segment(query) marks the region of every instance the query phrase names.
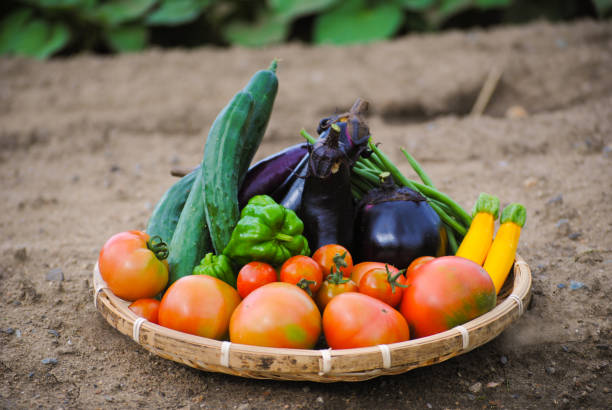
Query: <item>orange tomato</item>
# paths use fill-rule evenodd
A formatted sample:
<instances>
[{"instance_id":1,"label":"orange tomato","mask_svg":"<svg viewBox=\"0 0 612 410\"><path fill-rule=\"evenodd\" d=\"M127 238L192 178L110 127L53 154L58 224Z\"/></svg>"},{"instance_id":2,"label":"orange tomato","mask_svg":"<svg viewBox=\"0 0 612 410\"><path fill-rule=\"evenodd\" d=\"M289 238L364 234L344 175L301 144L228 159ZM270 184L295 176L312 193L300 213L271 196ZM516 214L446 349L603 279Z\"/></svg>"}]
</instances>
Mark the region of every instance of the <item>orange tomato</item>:
<instances>
[{"instance_id":1,"label":"orange tomato","mask_svg":"<svg viewBox=\"0 0 612 410\"><path fill-rule=\"evenodd\" d=\"M152 298L142 298L144 299L139 299L131 303L131 304L127 307L137 315L144 318L150 322L158 324L158 316L160 301Z\"/></svg>"},{"instance_id":2,"label":"orange tomato","mask_svg":"<svg viewBox=\"0 0 612 410\"><path fill-rule=\"evenodd\" d=\"M240 296L244 298L255 289L269 283L277 281L277 274L275 269L270 265L264 262L253 261L243 266L240 270L237 277L237 289Z\"/></svg>"},{"instance_id":3,"label":"orange tomato","mask_svg":"<svg viewBox=\"0 0 612 410\"><path fill-rule=\"evenodd\" d=\"M339 257L344 260L345 266L340 267L340 270L345 277L350 277L353 266L353 260L351 255L345 247L337 244L329 244L321 247L315 251L312 257L320 266L325 276L326 276L336 270L336 265L335 258Z\"/></svg>"},{"instance_id":4,"label":"orange tomato","mask_svg":"<svg viewBox=\"0 0 612 410\"><path fill-rule=\"evenodd\" d=\"M332 298L340 294L348 292L358 292L358 285L350 279L342 276L341 272L336 272L330 275L324 280L322 285L315 297L315 301L322 312Z\"/></svg>"},{"instance_id":5,"label":"orange tomato","mask_svg":"<svg viewBox=\"0 0 612 410\"><path fill-rule=\"evenodd\" d=\"M102 277L114 294L120 298L131 301L143 298L150 298L158 294L166 287L168 280L168 265L166 260L167 254L167 248L161 240L157 241L158 237L152 239L143 231L128 231L119 233L111 237L104 245L99 255L98 266Z\"/></svg>"},{"instance_id":6,"label":"orange tomato","mask_svg":"<svg viewBox=\"0 0 612 410\"><path fill-rule=\"evenodd\" d=\"M411 334L416 338L427 336L441 332L462 324L483 314L495 307L496 303L496 294L494 285L488 273L478 264L465 258L454 256L445 256L437 258L422 265L412 272L410 286L405 289L400 308L401 313L406 319L410 327Z\"/></svg>"},{"instance_id":7,"label":"orange tomato","mask_svg":"<svg viewBox=\"0 0 612 410\"><path fill-rule=\"evenodd\" d=\"M183 332L219 340L225 338L228 332L229 320L234 310L239 304L241 300L239 294L233 287L218 279L207 275L190 275L181 278L172 284L165 293L159 306L159 325Z\"/></svg>"},{"instance_id":8,"label":"orange tomato","mask_svg":"<svg viewBox=\"0 0 612 410\"><path fill-rule=\"evenodd\" d=\"M308 256L300 255L296 255L286 260L281 267L279 276L281 282L284 282L299 286L304 289L308 288L310 295L314 295L320 289L323 279L323 273L318 263Z\"/></svg>"},{"instance_id":9,"label":"orange tomato","mask_svg":"<svg viewBox=\"0 0 612 410\"><path fill-rule=\"evenodd\" d=\"M392 273L396 273L400 271L395 267L395 266L381 262L371 262L367 261L356 264L353 268L351 275L351 279L357 284L359 284L362 277L365 273L375 268L380 268L384 269L386 264Z\"/></svg>"},{"instance_id":10,"label":"orange tomato","mask_svg":"<svg viewBox=\"0 0 612 410\"><path fill-rule=\"evenodd\" d=\"M229 333L231 342L251 345L284 348L312 349L317 342L321 332L321 315L316 305L312 299L305 291L294 285L282 282L274 282L263 286L250 293L238 306L231 317Z\"/></svg>"},{"instance_id":11,"label":"orange tomato","mask_svg":"<svg viewBox=\"0 0 612 410\"><path fill-rule=\"evenodd\" d=\"M405 319L397 310L377 299L361 293L349 292L334 297L327 306L323 314L323 328L326 340L329 346L334 349L342 349L363 347L394 343L408 340L410 336L409 328Z\"/></svg>"},{"instance_id":12,"label":"orange tomato","mask_svg":"<svg viewBox=\"0 0 612 410\"><path fill-rule=\"evenodd\" d=\"M393 272L387 267L383 268L375 268L365 273L362 277L359 283L359 292L377 298L395 308L401 301L405 284L405 278L401 272Z\"/></svg>"},{"instance_id":13,"label":"orange tomato","mask_svg":"<svg viewBox=\"0 0 612 410\"><path fill-rule=\"evenodd\" d=\"M435 257L431 256L422 256L413 260L410 264L406 270L405 276L406 278L406 283L409 283L409 278L411 278L414 271L418 268L426 263L436 259Z\"/></svg>"}]
</instances>

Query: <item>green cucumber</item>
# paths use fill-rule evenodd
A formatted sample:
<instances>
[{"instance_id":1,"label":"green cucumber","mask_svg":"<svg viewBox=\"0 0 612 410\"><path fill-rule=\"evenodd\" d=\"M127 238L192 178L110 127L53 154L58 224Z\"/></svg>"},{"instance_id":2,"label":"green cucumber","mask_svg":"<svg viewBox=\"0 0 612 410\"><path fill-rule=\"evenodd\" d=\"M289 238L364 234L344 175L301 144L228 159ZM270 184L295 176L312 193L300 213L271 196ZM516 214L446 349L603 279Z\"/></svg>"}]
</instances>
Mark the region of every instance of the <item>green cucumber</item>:
<instances>
[{"instance_id":1,"label":"green cucumber","mask_svg":"<svg viewBox=\"0 0 612 410\"><path fill-rule=\"evenodd\" d=\"M217 254L221 254L230 239L231 233L237 223L240 216L238 201L238 193L240 177L239 171L243 152L244 140L247 128L251 120L254 105L252 94L242 91L235 95L232 101L214 122L205 145L202 170L204 171L202 178L203 185L206 220L213 246Z\"/></svg>"},{"instance_id":2,"label":"green cucumber","mask_svg":"<svg viewBox=\"0 0 612 410\"><path fill-rule=\"evenodd\" d=\"M275 58L268 69L258 71L253 75L248 84L244 87L243 91L248 92L253 96L254 102L253 111L242 142L242 151L239 170L239 186L241 185L245 177L251 162L261 142L268 124L277 92L278 88L278 79L276 75L277 61Z\"/></svg>"},{"instance_id":3,"label":"green cucumber","mask_svg":"<svg viewBox=\"0 0 612 410\"><path fill-rule=\"evenodd\" d=\"M203 206L202 177L202 173L198 171L195 174L195 179L184 207L180 215L174 234L170 243L170 253L168 258L169 274L168 286L183 276L191 275L194 267L197 266L204 255L212 250L212 247L207 227Z\"/></svg>"},{"instance_id":4,"label":"green cucumber","mask_svg":"<svg viewBox=\"0 0 612 410\"><path fill-rule=\"evenodd\" d=\"M150 217L147 225L146 232L152 237L157 235L161 237L164 242L168 244L170 243L177 225L179 218L195 180L199 169L191 172L180 179L169 188L158 202Z\"/></svg>"},{"instance_id":5,"label":"green cucumber","mask_svg":"<svg viewBox=\"0 0 612 410\"><path fill-rule=\"evenodd\" d=\"M168 259L169 269L169 284L184 276L191 275L194 268L207 253L212 252L212 244L209 232L211 225L207 220L206 204L204 184L208 184L210 179L208 173L218 174L237 173L237 163L222 155L215 157L206 154L209 146L213 145L226 148L223 152L230 151L229 147L233 146L233 150L240 150L240 136L243 132L253 105L253 98L249 93L239 92L217 116L210 129L205 147L205 153L200 170L196 172L196 177L184 207L182 211L170 244L170 255ZM229 203L234 203L237 209L237 198L229 199L223 190L216 189L211 194L218 200L223 200Z\"/></svg>"}]
</instances>

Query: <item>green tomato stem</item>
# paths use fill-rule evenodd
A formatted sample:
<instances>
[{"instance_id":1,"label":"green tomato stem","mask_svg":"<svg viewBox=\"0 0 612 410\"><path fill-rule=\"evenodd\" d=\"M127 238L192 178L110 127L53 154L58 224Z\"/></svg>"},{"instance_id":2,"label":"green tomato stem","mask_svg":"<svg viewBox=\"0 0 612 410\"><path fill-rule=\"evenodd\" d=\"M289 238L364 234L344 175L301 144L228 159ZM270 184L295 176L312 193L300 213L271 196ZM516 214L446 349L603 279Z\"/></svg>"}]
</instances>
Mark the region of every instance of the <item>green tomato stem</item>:
<instances>
[{"instance_id":1,"label":"green tomato stem","mask_svg":"<svg viewBox=\"0 0 612 410\"><path fill-rule=\"evenodd\" d=\"M162 261L168 258L169 254L168 246L162 239L159 235L155 235L148 240L146 244L148 249L154 254L156 258Z\"/></svg>"}]
</instances>

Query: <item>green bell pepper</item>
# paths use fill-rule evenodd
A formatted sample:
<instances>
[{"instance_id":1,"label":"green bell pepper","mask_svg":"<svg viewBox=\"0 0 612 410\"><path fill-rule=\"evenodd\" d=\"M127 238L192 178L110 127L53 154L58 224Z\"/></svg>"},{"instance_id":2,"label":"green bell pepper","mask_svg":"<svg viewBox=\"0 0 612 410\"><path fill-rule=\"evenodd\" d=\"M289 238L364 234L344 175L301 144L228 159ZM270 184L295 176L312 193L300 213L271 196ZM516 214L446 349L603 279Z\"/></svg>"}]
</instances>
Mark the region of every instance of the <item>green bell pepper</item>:
<instances>
[{"instance_id":1,"label":"green bell pepper","mask_svg":"<svg viewBox=\"0 0 612 410\"><path fill-rule=\"evenodd\" d=\"M230 259L224 255L215 255L212 253L207 253L198 266L194 267L193 274L196 275L206 275L214 277L223 281L236 288L236 276Z\"/></svg>"},{"instance_id":2,"label":"green bell pepper","mask_svg":"<svg viewBox=\"0 0 612 410\"><path fill-rule=\"evenodd\" d=\"M275 202L269 195L258 195L251 198L241 213L241 217L231 235L230 241L222 253L235 262L243 265L253 261L266 262L278 267L291 256L300 255L310 256L310 250L306 239L302 234L304 226L299 217L292 211Z\"/></svg>"}]
</instances>

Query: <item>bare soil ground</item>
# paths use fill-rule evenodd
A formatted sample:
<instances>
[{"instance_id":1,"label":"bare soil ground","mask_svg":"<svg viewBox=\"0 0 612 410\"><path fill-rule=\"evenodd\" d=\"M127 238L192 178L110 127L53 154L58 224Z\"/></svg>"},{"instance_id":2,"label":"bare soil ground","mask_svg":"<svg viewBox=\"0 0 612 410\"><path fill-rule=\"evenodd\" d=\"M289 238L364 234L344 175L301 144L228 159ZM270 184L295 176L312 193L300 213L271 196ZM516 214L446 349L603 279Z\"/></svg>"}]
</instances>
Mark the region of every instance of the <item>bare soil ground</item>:
<instances>
[{"instance_id":1,"label":"bare soil ground","mask_svg":"<svg viewBox=\"0 0 612 410\"><path fill-rule=\"evenodd\" d=\"M561 25L541 24L407 37L396 41L347 48L313 47L296 44L259 50L232 49L154 50L140 54L108 57L86 55L44 62L0 58L0 300L0 408L403 408L610 408L612 404L611 337L612 206L612 25L585 21ZM274 56L282 59L279 69L280 88L271 122L256 160L299 141L302 126L313 134L320 117L348 108L357 96L371 101L370 128L383 149L411 176L411 171L397 148L404 145L422 164L439 187L469 210L481 190L498 195L503 203L522 202L529 211L519 250L533 271L533 301L525 315L493 341L473 351L434 366L359 383L322 384L255 380L198 371L154 356L106 324L92 304L92 269L103 242L117 231L144 228L154 204L175 180L168 173L172 167L190 167L200 161L207 131L217 113L256 70L267 66ZM502 64L503 76L483 117L467 116L492 65Z\"/></svg>"}]
</instances>

